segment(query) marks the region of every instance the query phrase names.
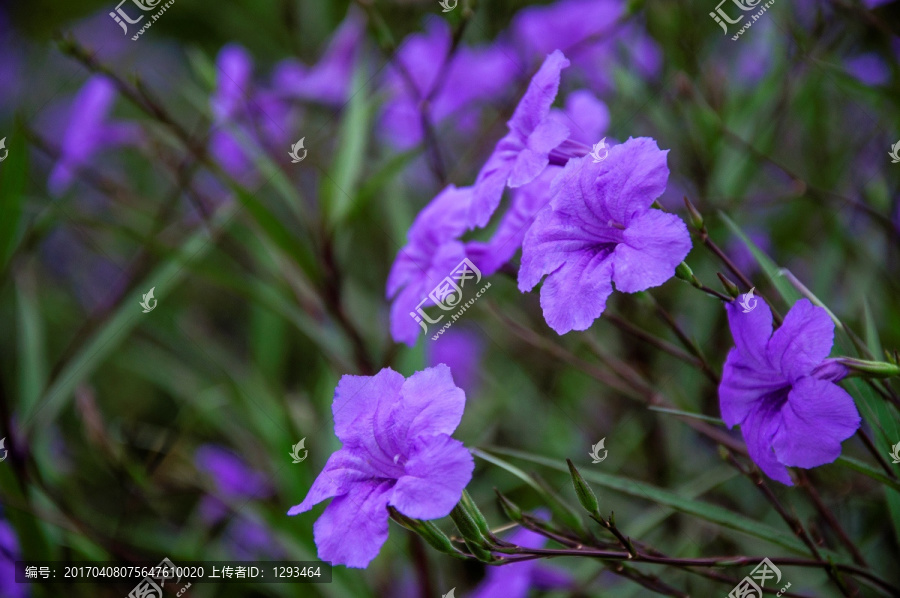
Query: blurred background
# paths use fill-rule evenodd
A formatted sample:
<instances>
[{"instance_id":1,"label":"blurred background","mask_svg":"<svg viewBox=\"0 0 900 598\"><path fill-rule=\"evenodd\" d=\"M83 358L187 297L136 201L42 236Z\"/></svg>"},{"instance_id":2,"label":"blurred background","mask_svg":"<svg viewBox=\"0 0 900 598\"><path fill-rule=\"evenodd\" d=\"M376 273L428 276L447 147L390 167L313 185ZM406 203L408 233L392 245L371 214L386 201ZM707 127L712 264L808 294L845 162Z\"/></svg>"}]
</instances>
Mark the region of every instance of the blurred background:
<instances>
[{"instance_id":1,"label":"blurred background","mask_svg":"<svg viewBox=\"0 0 900 598\"><path fill-rule=\"evenodd\" d=\"M439 341L423 335L413 348L391 339L386 279L415 216L445 185L470 186L544 55L559 47L571 59L555 106L576 122L586 144L647 136L669 151L670 185L659 203L689 221L681 199L687 195L703 214L710 236L782 314L802 291L774 273L781 266L832 310L878 359L900 343L900 166L888 155L900 138L900 1L777 0L746 30L714 21L715 1L563 0L553 3L461 0L445 13L437 0L165 2L47 2L0 2L0 135L9 154L0 163L0 429L8 454L0 465L0 597L123 596L132 585L25 586L11 583L13 560L316 560L311 526L322 509L287 518L339 443L333 433L330 405L339 377L392 367L405 375L444 362L467 395L467 410L455 438L498 454L576 506L564 459L574 459L626 533L669 555L689 558L730 554L810 556L763 495L675 410L719 418L716 378L732 341L720 303L676 280L643 294L614 294L603 317L586 332L558 336L544 323L537 292L521 295L516 286L517 257L490 278L491 288ZM897 585L900 494L867 475L881 466L859 437L844 443L845 461L807 472L816 494L769 484L822 548L848 564L855 558L824 515L832 513L871 571ZM193 584L188 596L414 597L475 594L486 581L483 564L451 560L392 523L390 538L368 570L335 569L332 584ZM533 585L528 596L644 596L650 591L585 558L552 561L568 582ZM510 469L478 459L469 491L494 526L505 524L493 488L532 510L542 498ZM899 437L897 411L862 384L846 383L884 460ZM725 595L732 586L673 568L637 567L694 596ZM797 596L841 596L820 569L782 569ZM705 285L717 288L721 264L696 235L688 262ZM590 447L603 438L609 454L602 464L591 464ZM466 238L488 240L499 218ZM857 355L852 343L840 338L836 353ZM862 584L854 595L887 595ZM750 572L746 567L725 571L736 581ZM742 235L771 260L752 255Z\"/></svg>"}]
</instances>

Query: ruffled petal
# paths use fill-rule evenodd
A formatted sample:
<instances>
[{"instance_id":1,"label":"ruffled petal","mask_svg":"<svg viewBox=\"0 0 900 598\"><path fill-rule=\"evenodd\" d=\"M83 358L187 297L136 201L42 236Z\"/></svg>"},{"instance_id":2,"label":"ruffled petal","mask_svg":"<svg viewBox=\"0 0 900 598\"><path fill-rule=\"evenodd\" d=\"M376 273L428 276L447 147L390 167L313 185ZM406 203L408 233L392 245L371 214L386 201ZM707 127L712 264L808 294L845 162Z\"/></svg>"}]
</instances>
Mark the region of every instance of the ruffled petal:
<instances>
[{"instance_id":1,"label":"ruffled petal","mask_svg":"<svg viewBox=\"0 0 900 598\"><path fill-rule=\"evenodd\" d=\"M335 426L335 435L346 445L357 445L371 436L376 429L376 415L378 410L384 406L390 406L399 399L404 377L390 368L384 368L374 376L360 376L346 375L342 377L336 389L332 408Z\"/></svg>"},{"instance_id":2,"label":"ruffled petal","mask_svg":"<svg viewBox=\"0 0 900 598\"><path fill-rule=\"evenodd\" d=\"M473 457L460 441L442 434L435 436L417 439L405 465L405 475L400 477L395 487L389 503L406 516L426 520L447 516L460 499L463 490L471 479L474 468Z\"/></svg>"},{"instance_id":3,"label":"ruffled petal","mask_svg":"<svg viewBox=\"0 0 900 598\"><path fill-rule=\"evenodd\" d=\"M772 314L768 305L760 299L756 308L745 314L737 301L725 305L731 332L735 342L735 346L749 366L761 371L776 371L777 364L770 365L766 352L768 343L772 333Z\"/></svg>"},{"instance_id":4,"label":"ruffled petal","mask_svg":"<svg viewBox=\"0 0 900 598\"><path fill-rule=\"evenodd\" d=\"M685 224L678 216L657 210L650 210L633 218L624 233L624 241L617 246L613 254L613 279L617 290L631 293L645 290L662 284L674 276L676 266L682 262L690 251L691 245L690 235Z\"/></svg>"},{"instance_id":5,"label":"ruffled petal","mask_svg":"<svg viewBox=\"0 0 900 598\"><path fill-rule=\"evenodd\" d=\"M655 200L665 191L669 173L667 162L668 150L659 150L655 139L643 138L629 138L625 143L611 147L607 159L598 163L584 159L583 176L584 183L588 190L587 197L595 202L594 211L599 214L599 207L602 206L603 215L629 228L631 224L631 219L646 212Z\"/></svg>"},{"instance_id":6,"label":"ruffled petal","mask_svg":"<svg viewBox=\"0 0 900 598\"><path fill-rule=\"evenodd\" d=\"M441 434L451 435L460 423L465 407L465 393L455 384L448 366L440 364L415 373L406 380L400 390L401 399L395 416L402 421L402 426L406 435L411 438Z\"/></svg>"},{"instance_id":7,"label":"ruffled petal","mask_svg":"<svg viewBox=\"0 0 900 598\"><path fill-rule=\"evenodd\" d=\"M355 452L342 448L330 456L324 467L317 477L303 501L289 510L287 514L292 516L308 511L316 504L326 499L345 494L350 491L353 485L378 476L378 472L374 469Z\"/></svg>"},{"instance_id":8,"label":"ruffled petal","mask_svg":"<svg viewBox=\"0 0 900 598\"><path fill-rule=\"evenodd\" d=\"M794 484L785 465L778 460L772 445L773 438L778 431L780 420L772 407L764 403L760 403L750 412L741 425L741 431L751 458L768 477L790 486Z\"/></svg>"},{"instance_id":9,"label":"ruffled petal","mask_svg":"<svg viewBox=\"0 0 900 598\"><path fill-rule=\"evenodd\" d=\"M852 398L844 389L830 382L805 376L796 382L780 412L781 424L773 439L773 444L778 460L788 466L810 468L833 462L841 454L841 442L854 434L860 425L860 417Z\"/></svg>"},{"instance_id":10,"label":"ruffled petal","mask_svg":"<svg viewBox=\"0 0 900 598\"><path fill-rule=\"evenodd\" d=\"M351 492L334 499L328 506L314 525L314 537L320 559L336 565L343 565L353 568L365 568L375 558L388 537L388 523L389 515L386 509L395 482L366 481L354 486Z\"/></svg>"},{"instance_id":11,"label":"ruffled petal","mask_svg":"<svg viewBox=\"0 0 900 598\"><path fill-rule=\"evenodd\" d=\"M789 386L789 382L776 371L758 367L756 363L750 361L734 347L728 354L724 367L718 391L722 418L729 427L741 424L759 402L768 396L782 389L785 394Z\"/></svg>"},{"instance_id":12,"label":"ruffled petal","mask_svg":"<svg viewBox=\"0 0 900 598\"><path fill-rule=\"evenodd\" d=\"M767 357L772 364L778 367L793 380L807 375L829 355L834 341L834 324L825 309L813 305L808 299L800 299L790 310L786 316L782 325L776 330L768 344Z\"/></svg>"},{"instance_id":13,"label":"ruffled petal","mask_svg":"<svg viewBox=\"0 0 900 598\"><path fill-rule=\"evenodd\" d=\"M550 327L559 334L564 334L572 330L586 330L604 311L607 299L612 292L612 262L603 252L596 253L586 251L572 254L570 260L560 268L548 276L541 289L541 304L545 319Z\"/></svg>"}]
</instances>

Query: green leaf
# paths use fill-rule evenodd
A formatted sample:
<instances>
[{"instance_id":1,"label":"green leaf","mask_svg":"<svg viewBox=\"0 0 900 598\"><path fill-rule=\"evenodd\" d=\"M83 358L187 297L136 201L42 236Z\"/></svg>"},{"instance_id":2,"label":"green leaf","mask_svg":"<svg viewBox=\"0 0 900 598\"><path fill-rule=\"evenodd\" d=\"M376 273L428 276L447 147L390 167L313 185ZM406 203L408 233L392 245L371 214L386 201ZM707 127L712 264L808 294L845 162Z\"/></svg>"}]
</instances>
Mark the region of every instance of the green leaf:
<instances>
[{"instance_id":1,"label":"green leaf","mask_svg":"<svg viewBox=\"0 0 900 598\"><path fill-rule=\"evenodd\" d=\"M28 153L23 132L20 127L16 127L13 134L6 137L6 149L0 150L0 157L8 151L5 159L0 165L0 272L4 271L19 242L23 230L22 219L25 197L24 193L28 170Z\"/></svg>"}]
</instances>

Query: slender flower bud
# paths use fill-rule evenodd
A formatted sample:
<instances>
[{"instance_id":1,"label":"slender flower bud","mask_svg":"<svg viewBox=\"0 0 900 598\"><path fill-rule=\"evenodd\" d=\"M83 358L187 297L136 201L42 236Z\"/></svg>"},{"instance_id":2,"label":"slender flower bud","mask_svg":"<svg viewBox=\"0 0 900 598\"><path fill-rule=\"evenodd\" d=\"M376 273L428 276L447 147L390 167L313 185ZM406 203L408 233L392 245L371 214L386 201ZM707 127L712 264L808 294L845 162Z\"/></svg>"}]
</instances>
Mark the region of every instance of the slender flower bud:
<instances>
[{"instance_id":1,"label":"slender flower bud","mask_svg":"<svg viewBox=\"0 0 900 598\"><path fill-rule=\"evenodd\" d=\"M495 489L498 498L498 502L502 510L508 519L515 522L521 522L523 519L523 514L521 508L497 490Z\"/></svg>"},{"instance_id":2,"label":"slender flower bud","mask_svg":"<svg viewBox=\"0 0 900 598\"><path fill-rule=\"evenodd\" d=\"M733 282L720 272L717 272L717 275L721 282L727 293L734 298L739 297L740 291L738 287Z\"/></svg>"},{"instance_id":3,"label":"slender flower bud","mask_svg":"<svg viewBox=\"0 0 900 598\"><path fill-rule=\"evenodd\" d=\"M703 287L699 280L693 273L691 268L685 262L681 262L675 269L675 276L697 288Z\"/></svg>"},{"instance_id":4,"label":"slender flower bud","mask_svg":"<svg viewBox=\"0 0 900 598\"><path fill-rule=\"evenodd\" d=\"M489 549L490 545L486 538L482 535L477 524L472 516L463 505L462 501L453 508L450 514L451 518L465 541L467 547L472 554L481 561L487 562L491 562L495 560Z\"/></svg>"},{"instance_id":5,"label":"slender flower bud","mask_svg":"<svg viewBox=\"0 0 900 598\"><path fill-rule=\"evenodd\" d=\"M460 556L461 554L446 535L430 521L423 521L407 517L395 509L394 507L388 506L391 518L396 522L405 528L419 535L438 551L455 556Z\"/></svg>"},{"instance_id":6,"label":"slender flower bud","mask_svg":"<svg viewBox=\"0 0 900 598\"><path fill-rule=\"evenodd\" d=\"M848 376L857 376L869 378L884 378L894 376L900 376L900 365L886 362L862 360L854 358L844 357L838 357L833 360L844 366L849 370Z\"/></svg>"},{"instance_id":7,"label":"slender flower bud","mask_svg":"<svg viewBox=\"0 0 900 598\"><path fill-rule=\"evenodd\" d=\"M463 490L460 503L466 511L471 517L478 529L481 535L486 538L492 538L493 534L485 518L476 504L466 490Z\"/></svg>"},{"instance_id":8,"label":"slender flower bud","mask_svg":"<svg viewBox=\"0 0 900 598\"><path fill-rule=\"evenodd\" d=\"M566 460L571 475L575 491L580 503L589 514L594 515L599 515L599 504L598 499L589 485L575 467L571 460Z\"/></svg>"},{"instance_id":9,"label":"slender flower bud","mask_svg":"<svg viewBox=\"0 0 900 598\"><path fill-rule=\"evenodd\" d=\"M684 195L684 202L687 209L689 213L691 224L698 230L704 230L704 220L701 214L688 198Z\"/></svg>"}]
</instances>

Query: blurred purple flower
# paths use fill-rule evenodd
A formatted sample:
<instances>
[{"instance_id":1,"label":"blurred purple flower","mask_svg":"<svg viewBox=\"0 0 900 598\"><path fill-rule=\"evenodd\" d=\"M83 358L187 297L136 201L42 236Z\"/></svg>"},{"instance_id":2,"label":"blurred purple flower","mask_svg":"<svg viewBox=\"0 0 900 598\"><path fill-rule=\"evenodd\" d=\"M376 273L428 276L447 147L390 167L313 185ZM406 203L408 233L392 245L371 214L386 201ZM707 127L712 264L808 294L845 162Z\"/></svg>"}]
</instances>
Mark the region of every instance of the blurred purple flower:
<instances>
[{"instance_id":1,"label":"blurred purple flower","mask_svg":"<svg viewBox=\"0 0 900 598\"><path fill-rule=\"evenodd\" d=\"M580 90L570 93L566 98L564 110L552 109L550 116L565 125L571 132L570 139L592 146L604 138L610 122L610 115L606 104L597 98L592 92L585 90Z\"/></svg>"},{"instance_id":2,"label":"blurred purple flower","mask_svg":"<svg viewBox=\"0 0 900 598\"><path fill-rule=\"evenodd\" d=\"M499 141L479 173L473 188L473 199L470 210L469 223L473 226L485 226L498 206L505 187L519 187L532 181L546 168L550 161L550 153L569 137L569 128L558 120L550 117L550 109L559 88L561 70L569 65L569 61L557 50L548 56L539 70L532 79L529 86L508 123L509 133Z\"/></svg>"},{"instance_id":3,"label":"blurred purple flower","mask_svg":"<svg viewBox=\"0 0 900 598\"><path fill-rule=\"evenodd\" d=\"M890 77L890 69L882 57L874 53L868 53L846 59L844 64L849 74L864 84L870 86L883 85L889 81Z\"/></svg>"},{"instance_id":4,"label":"blurred purple flower","mask_svg":"<svg viewBox=\"0 0 900 598\"><path fill-rule=\"evenodd\" d=\"M656 75L661 65L661 53L655 42L640 28L618 23L625 14L626 3L620 0L600 2L593 0L562 0L548 5L529 7L518 12L512 22L512 35L520 54L530 63L535 59L558 49L571 59L573 65L590 83L596 93L605 93L612 88L611 65L623 63L615 57L617 45L628 52L628 63L644 76Z\"/></svg>"},{"instance_id":5,"label":"blurred purple flower","mask_svg":"<svg viewBox=\"0 0 900 598\"><path fill-rule=\"evenodd\" d=\"M458 47L452 57L448 57L452 44L452 37L449 26L443 19L434 18L428 21L425 32L414 34L405 40L385 78L385 84L389 97L380 119L380 129L387 139L398 149L408 149L420 143L424 137L421 107L427 97L431 123L436 125L449 118L455 118L454 126L468 130L477 123L478 105L504 94L516 76L518 67L500 44L481 48Z\"/></svg>"},{"instance_id":6,"label":"blurred purple flower","mask_svg":"<svg viewBox=\"0 0 900 598\"><path fill-rule=\"evenodd\" d=\"M614 283L618 291L633 293L660 285L673 276L676 267L690 251L691 241L685 224L676 216L649 207L664 192L669 172L666 165L667 151L660 151L655 141L649 138L637 138L612 147L606 160L595 164L590 156L570 160L553 184L553 200L538 215L525 237L519 279L519 289L527 293L547 274L541 293L541 304L547 324L560 334L573 330L585 330L603 312Z\"/></svg>"},{"instance_id":7,"label":"blurred purple flower","mask_svg":"<svg viewBox=\"0 0 900 598\"><path fill-rule=\"evenodd\" d=\"M426 345L426 361L430 367L443 364L449 367L458 386L468 394L474 393L478 380L483 350L483 344L480 336L472 330L454 328L448 330L435 341Z\"/></svg>"},{"instance_id":8,"label":"blurred purple flower","mask_svg":"<svg viewBox=\"0 0 900 598\"><path fill-rule=\"evenodd\" d=\"M58 196L65 192L72 184L79 168L89 162L101 150L123 145L135 145L141 141L141 131L136 123L111 123L107 120L117 93L112 82L101 75L95 75L89 79L75 97L70 108L67 128L62 139L59 158L50 175L48 188L53 195Z\"/></svg>"},{"instance_id":9,"label":"blurred purple flower","mask_svg":"<svg viewBox=\"0 0 900 598\"><path fill-rule=\"evenodd\" d=\"M234 559L239 560L277 560L287 558L285 551L272 534L264 525L240 516L231 523L226 531L226 537L228 541L228 549Z\"/></svg>"},{"instance_id":10,"label":"blurred purple flower","mask_svg":"<svg viewBox=\"0 0 900 598\"><path fill-rule=\"evenodd\" d=\"M211 477L216 490L216 496L205 496L200 509L208 521L213 522L220 518L227 510L223 502L252 498L259 498L271 495L272 491L271 485L265 475L248 467L242 459L224 447L213 445L203 445L196 450L194 458L197 469Z\"/></svg>"},{"instance_id":11,"label":"blurred purple flower","mask_svg":"<svg viewBox=\"0 0 900 598\"><path fill-rule=\"evenodd\" d=\"M573 587L574 579L567 574L542 564L537 559L524 562L489 568L483 581L475 588L472 598L526 598L531 587L545 591L565 589ZM526 548L537 549L543 548L547 540L544 536L525 528L520 528L507 540L513 544ZM545 511L540 510L534 514L545 520L549 514Z\"/></svg>"},{"instance_id":12,"label":"blurred purple flower","mask_svg":"<svg viewBox=\"0 0 900 598\"><path fill-rule=\"evenodd\" d=\"M400 250L388 277L386 293L388 298L394 298L390 316L392 337L397 341L413 346L418 338L420 326L410 315L426 299L437 283L451 274L453 270L466 256L465 246L458 239L467 228L466 218L471 198L471 188L457 188L451 185L438 194L417 216L408 233L408 243ZM423 305L432 305L430 298Z\"/></svg>"},{"instance_id":13,"label":"blurred purple flower","mask_svg":"<svg viewBox=\"0 0 900 598\"><path fill-rule=\"evenodd\" d=\"M289 510L288 515L303 513L327 498L335 497L316 522L314 532L319 558L349 567L366 568L388 538L388 504L410 518L428 520L447 516L458 501L474 470L473 458L461 442L450 437L460 422L465 406L465 393L455 386L448 367L440 365L414 374L407 379L387 367L374 376L343 376L336 390L333 405L335 433L344 446L331 456L303 501Z\"/></svg>"},{"instance_id":14,"label":"blurred purple flower","mask_svg":"<svg viewBox=\"0 0 900 598\"><path fill-rule=\"evenodd\" d=\"M862 0L863 4L866 8L871 9L876 8L885 4L892 2L894 0Z\"/></svg>"},{"instance_id":15,"label":"blurred purple flower","mask_svg":"<svg viewBox=\"0 0 900 598\"><path fill-rule=\"evenodd\" d=\"M846 375L847 369L828 357L833 344L834 326L825 309L814 306L806 299L801 299L789 311L782 325L772 334L772 312L761 299L756 308L745 314L736 301L725 305L735 346L728 354L719 388L720 406L723 420L730 428L739 424L751 458L768 476L785 484L793 485L786 466L810 468L833 462L841 454L841 442L856 432L860 424L860 417L850 395L835 383Z\"/></svg>"},{"instance_id":16,"label":"blurred purple flower","mask_svg":"<svg viewBox=\"0 0 900 598\"><path fill-rule=\"evenodd\" d=\"M734 264L738 269L749 277L760 270L759 264L747 245L740 238L734 237L728 243L728 251ZM748 228L745 231L749 239L766 255L770 255L772 247L771 240L767 232L760 229Z\"/></svg>"},{"instance_id":17,"label":"blurred purple flower","mask_svg":"<svg viewBox=\"0 0 900 598\"><path fill-rule=\"evenodd\" d=\"M237 180L248 183L252 177L253 168L252 153L242 144L255 141L260 146L277 150L289 143L288 131L292 108L273 92L256 88L253 79L254 66L252 58L243 47L235 44L228 44L221 49L217 58L217 86L210 98L210 105L214 118L214 129L210 141L211 152L218 162ZM236 133L228 127L236 127L241 133Z\"/></svg>"},{"instance_id":18,"label":"blurred purple flower","mask_svg":"<svg viewBox=\"0 0 900 598\"><path fill-rule=\"evenodd\" d=\"M310 67L294 59L283 60L276 68L273 75L273 87L283 97L315 102L338 107L347 101L354 70L359 52L364 40L365 24L362 14L351 7L340 27L336 30L319 62Z\"/></svg>"},{"instance_id":19,"label":"blurred purple flower","mask_svg":"<svg viewBox=\"0 0 900 598\"><path fill-rule=\"evenodd\" d=\"M0 598L23 598L29 595L28 584L19 584L15 582L15 561L21 558L19 543L13 528L5 519L0 519Z\"/></svg>"}]
</instances>

